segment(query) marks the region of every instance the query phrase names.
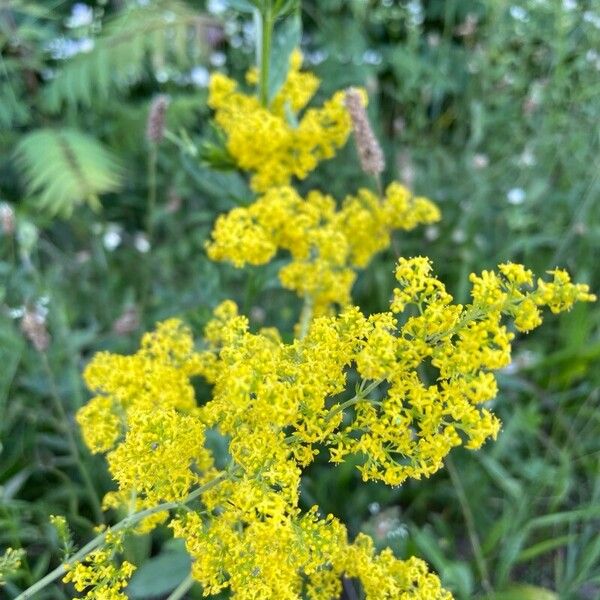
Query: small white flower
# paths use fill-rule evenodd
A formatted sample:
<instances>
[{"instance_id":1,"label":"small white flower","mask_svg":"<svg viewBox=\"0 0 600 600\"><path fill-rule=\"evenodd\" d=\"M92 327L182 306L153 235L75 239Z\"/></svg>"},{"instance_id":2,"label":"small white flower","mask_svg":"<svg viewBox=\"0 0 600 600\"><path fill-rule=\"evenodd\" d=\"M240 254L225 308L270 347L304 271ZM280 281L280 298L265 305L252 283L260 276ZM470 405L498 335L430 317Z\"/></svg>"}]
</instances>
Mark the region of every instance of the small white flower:
<instances>
[{"instance_id":1,"label":"small white flower","mask_svg":"<svg viewBox=\"0 0 600 600\"><path fill-rule=\"evenodd\" d=\"M530 167L535 165L537 161L534 154L530 148L525 148L523 152L519 158L519 163L524 166Z\"/></svg>"},{"instance_id":2,"label":"small white flower","mask_svg":"<svg viewBox=\"0 0 600 600\"><path fill-rule=\"evenodd\" d=\"M137 233L134 238L134 246L138 252L146 254L151 248L150 243L146 236L142 233Z\"/></svg>"},{"instance_id":3,"label":"small white flower","mask_svg":"<svg viewBox=\"0 0 600 600\"><path fill-rule=\"evenodd\" d=\"M193 68L190 73L190 78L193 84L197 86L202 88L207 87L209 82L210 76L208 70L203 66L200 65Z\"/></svg>"},{"instance_id":4,"label":"small white flower","mask_svg":"<svg viewBox=\"0 0 600 600\"><path fill-rule=\"evenodd\" d=\"M156 80L160 83L166 83L169 79L169 75L166 69L158 69L155 73Z\"/></svg>"},{"instance_id":5,"label":"small white flower","mask_svg":"<svg viewBox=\"0 0 600 600\"><path fill-rule=\"evenodd\" d=\"M434 225L432 225L425 228L425 239L428 241L434 241L439 238L440 232L438 227Z\"/></svg>"},{"instance_id":6,"label":"small white flower","mask_svg":"<svg viewBox=\"0 0 600 600\"><path fill-rule=\"evenodd\" d=\"M473 167L477 169L483 169L489 166L489 159L487 155L482 153L478 153L473 156Z\"/></svg>"},{"instance_id":7,"label":"small white flower","mask_svg":"<svg viewBox=\"0 0 600 600\"><path fill-rule=\"evenodd\" d=\"M515 19L519 21L524 22L528 21L529 16L527 11L521 6L514 5L509 8L510 15Z\"/></svg>"},{"instance_id":8,"label":"small white flower","mask_svg":"<svg viewBox=\"0 0 600 600\"><path fill-rule=\"evenodd\" d=\"M515 205L520 205L525 201L526 195L525 191L521 188L513 188L507 192L507 199L510 204Z\"/></svg>"},{"instance_id":9,"label":"small white flower","mask_svg":"<svg viewBox=\"0 0 600 600\"><path fill-rule=\"evenodd\" d=\"M212 66L217 67L221 67L225 64L226 60L226 55L222 52L215 52L211 54L210 58L210 62Z\"/></svg>"},{"instance_id":10,"label":"small white flower","mask_svg":"<svg viewBox=\"0 0 600 600\"><path fill-rule=\"evenodd\" d=\"M373 49L367 49L363 54L362 59L365 64L373 65L377 65L381 64L382 60L381 54L377 51Z\"/></svg>"},{"instance_id":11,"label":"small white flower","mask_svg":"<svg viewBox=\"0 0 600 600\"><path fill-rule=\"evenodd\" d=\"M227 8L227 3L223 0L208 0L207 7L208 12L212 14L217 15L222 14Z\"/></svg>"},{"instance_id":12,"label":"small white flower","mask_svg":"<svg viewBox=\"0 0 600 600\"><path fill-rule=\"evenodd\" d=\"M381 509L381 505L377 502L373 502L368 505L368 509L370 513L374 515L379 513Z\"/></svg>"},{"instance_id":13,"label":"small white flower","mask_svg":"<svg viewBox=\"0 0 600 600\"><path fill-rule=\"evenodd\" d=\"M77 3L72 6L71 13L66 22L66 26L70 28L76 28L86 26L91 24L93 20L93 8L83 3Z\"/></svg>"},{"instance_id":14,"label":"small white flower","mask_svg":"<svg viewBox=\"0 0 600 600\"><path fill-rule=\"evenodd\" d=\"M102 239L105 249L109 251L113 251L120 245L122 241L122 237L120 227L116 225L110 224L105 231Z\"/></svg>"},{"instance_id":15,"label":"small white flower","mask_svg":"<svg viewBox=\"0 0 600 600\"><path fill-rule=\"evenodd\" d=\"M584 20L592 25L597 28L600 29L600 14L596 13L592 11L586 11L583 15Z\"/></svg>"},{"instance_id":16,"label":"small white flower","mask_svg":"<svg viewBox=\"0 0 600 600\"><path fill-rule=\"evenodd\" d=\"M451 237L453 242L457 244L461 244L465 242L466 240L466 234L463 229L458 228L453 231L453 232Z\"/></svg>"}]
</instances>

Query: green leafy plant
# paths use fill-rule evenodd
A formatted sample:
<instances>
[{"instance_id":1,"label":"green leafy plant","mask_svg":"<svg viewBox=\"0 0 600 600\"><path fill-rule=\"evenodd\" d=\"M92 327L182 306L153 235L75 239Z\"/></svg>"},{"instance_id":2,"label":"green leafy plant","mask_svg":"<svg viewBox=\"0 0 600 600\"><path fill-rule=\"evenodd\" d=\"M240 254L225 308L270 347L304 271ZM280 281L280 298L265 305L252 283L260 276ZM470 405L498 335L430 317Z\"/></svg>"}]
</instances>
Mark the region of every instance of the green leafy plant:
<instances>
[{"instance_id":1,"label":"green leafy plant","mask_svg":"<svg viewBox=\"0 0 600 600\"><path fill-rule=\"evenodd\" d=\"M100 205L98 195L119 189L121 177L121 168L115 156L101 144L93 138L76 130L64 129L44 129L33 131L22 138L15 151L15 159L26 180L28 193L35 196L40 208L54 215L70 216L76 205L85 202L94 209L98 209Z\"/></svg>"}]
</instances>

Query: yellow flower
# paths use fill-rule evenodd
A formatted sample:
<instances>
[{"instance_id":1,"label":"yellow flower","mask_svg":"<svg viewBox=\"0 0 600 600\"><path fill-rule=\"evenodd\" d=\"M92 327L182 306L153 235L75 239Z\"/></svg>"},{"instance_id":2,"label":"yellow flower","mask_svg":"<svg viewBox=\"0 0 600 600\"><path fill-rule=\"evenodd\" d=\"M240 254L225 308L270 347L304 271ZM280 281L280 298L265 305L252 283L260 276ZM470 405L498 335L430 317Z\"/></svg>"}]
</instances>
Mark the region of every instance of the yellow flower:
<instances>
[{"instance_id":1,"label":"yellow flower","mask_svg":"<svg viewBox=\"0 0 600 600\"><path fill-rule=\"evenodd\" d=\"M239 207L218 218L212 233L212 239L207 246L208 256L215 260L226 260L239 267L249 264L263 264L270 261L280 249L289 252L292 261L282 267L279 274L282 285L294 291L301 297L311 299L315 315L328 314L335 305L345 307L351 303L351 289L356 279L358 269L366 267L375 254L389 247L394 229L411 229L420 224L432 223L440 219L439 210L432 202L423 198L414 198L407 189L396 182L388 187L383 201L368 189L360 189L356 196L347 196L338 210L334 199L317 191L311 191L303 200L292 187L271 188L248 207Z\"/></svg>"},{"instance_id":2,"label":"yellow flower","mask_svg":"<svg viewBox=\"0 0 600 600\"><path fill-rule=\"evenodd\" d=\"M379 480L393 486L437 472L454 446L476 449L499 433L500 421L483 405L498 394L494 371L508 365L513 336L504 322L512 317L519 328L531 328L541 323L538 312L545 304L552 310L568 310L574 301L594 299L585 285L573 284L564 271L553 271L553 281L533 283L533 275L519 265L501 265L499 271L473 275L472 304L456 305L426 258L399 259L396 270L397 285L389 311L365 317L357 307L347 306L340 314L313 318L303 337L286 342L273 329L250 333L248 323L231 300L220 304L205 329L203 351L195 351L190 332L178 320L168 320L142 339L141 350L130 357L102 354L93 360L85 374L97 395L78 416L85 428L93 428L94 419L107 422L85 438L94 450L106 453L110 471L120 488L105 497L104 508L128 506L132 512L167 501L183 502L191 491L218 475L221 482L205 491L192 508L173 517L163 510L137 525L133 533L145 532L167 519L176 536L183 538L193 560L192 573L208 595L228 589L235 598L262 599L307 598L326 600L338 593L341 576L358 577L368 599L451 599L420 559L397 560L388 549L376 555L371 540L361 535L349 544L344 526L334 517L319 518L317 506L304 513L299 507L301 474L322 448L329 448L331 462L337 463L354 454L360 456L359 469L364 480ZM327 265L347 258L346 251L320 237L324 219L329 227L339 214L327 197L315 194L306 202L289 191L282 195L273 190L259 201L268 205L264 216L269 235L299 260L292 264L319 264L278 210L294 205ZM66 579L91 599L119 600L132 566L114 563L118 540L70 569ZM204 442L207 429L227 446L228 464L225 472L216 469ZM189 378L202 374L213 384L211 399L197 407ZM348 392L348 371L355 370L361 380L353 396ZM407 318L397 315L411 304L417 310ZM360 209L352 205L350 222Z\"/></svg>"},{"instance_id":3,"label":"yellow flower","mask_svg":"<svg viewBox=\"0 0 600 600\"><path fill-rule=\"evenodd\" d=\"M323 160L333 157L337 149L345 144L351 129L350 118L344 106L344 92L338 92L319 108L310 108L300 115L315 94L320 82L313 74L300 72L302 61L302 54L297 50L292 55L287 79L269 108L262 106L256 97L239 91L237 83L221 74L212 75L209 86L209 106L215 110L215 120L225 133L227 140L227 149L240 168L252 173L251 184L256 191L267 191L270 187L290 184L292 176L303 180ZM256 83L256 73L253 69L247 77L250 83Z\"/></svg>"},{"instance_id":4,"label":"yellow flower","mask_svg":"<svg viewBox=\"0 0 600 600\"><path fill-rule=\"evenodd\" d=\"M92 551L82 561L72 565L67 565L67 573L63 579L65 583L71 582L77 592L86 592L83 598L87 600L127 600L127 595L122 591L127 585L136 567L127 561L123 561L118 567L115 561L115 554L122 550L122 536L109 534L106 540L106 544L103 548Z\"/></svg>"}]
</instances>

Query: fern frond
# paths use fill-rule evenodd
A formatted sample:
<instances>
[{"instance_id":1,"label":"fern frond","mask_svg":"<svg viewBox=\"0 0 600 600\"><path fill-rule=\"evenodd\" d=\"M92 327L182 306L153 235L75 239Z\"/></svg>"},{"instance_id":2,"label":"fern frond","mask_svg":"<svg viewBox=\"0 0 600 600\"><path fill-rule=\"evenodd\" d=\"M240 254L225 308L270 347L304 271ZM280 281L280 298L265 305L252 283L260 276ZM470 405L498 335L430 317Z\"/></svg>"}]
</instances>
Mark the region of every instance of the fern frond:
<instances>
[{"instance_id":1,"label":"fern frond","mask_svg":"<svg viewBox=\"0 0 600 600\"><path fill-rule=\"evenodd\" d=\"M29 108L23 99L24 92L22 83L14 78L0 78L0 129L9 130L15 127L24 125L28 123L30 119L30 112Z\"/></svg>"},{"instance_id":2,"label":"fern frond","mask_svg":"<svg viewBox=\"0 0 600 600\"><path fill-rule=\"evenodd\" d=\"M93 209L99 206L98 195L118 189L121 177L121 169L115 157L96 140L74 129L39 129L28 134L21 139L15 151L15 160L25 179L28 193L37 196L40 208L54 215L70 216L76 205L86 201Z\"/></svg>"},{"instance_id":3,"label":"fern frond","mask_svg":"<svg viewBox=\"0 0 600 600\"><path fill-rule=\"evenodd\" d=\"M185 4L169 0L162 0L150 5L133 4L108 23L103 34L94 39L94 48L88 53L78 54L67 62L47 87L45 94L45 107L51 111L58 111L64 101L76 105L90 106L95 102L106 100L115 89L125 89L142 79L147 71L149 58L156 69L169 64L182 65L197 59L203 44L202 26L207 24L206 18L192 11Z\"/></svg>"}]
</instances>

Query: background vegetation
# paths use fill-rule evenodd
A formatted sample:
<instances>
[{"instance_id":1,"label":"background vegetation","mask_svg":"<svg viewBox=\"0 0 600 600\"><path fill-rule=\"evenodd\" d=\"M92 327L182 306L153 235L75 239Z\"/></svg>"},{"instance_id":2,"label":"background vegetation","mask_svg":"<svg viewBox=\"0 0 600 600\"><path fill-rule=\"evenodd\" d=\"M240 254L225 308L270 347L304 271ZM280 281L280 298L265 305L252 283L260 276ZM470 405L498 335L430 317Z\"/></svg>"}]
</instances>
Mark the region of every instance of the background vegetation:
<instances>
[{"instance_id":1,"label":"background vegetation","mask_svg":"<svg viewBox=\"0 0 600 600\"><path fill-rule=\"evenodd\" d=\"M79 372L96 350L132 351L141 333L165 316L181 315L199 331L211 310L223 297L235 298L257 327L267 322L289 332L299 312L296 297L278 286L277 264L241 271L207 261L203 246L216 215L251 198L247 183L227 167L205 102L209 72L219 68L239 77L253 61L253 23L244 0L74 2L13 0L0 9L0 546L24 547L28 556L19 577L1 590L10 599L61 560L59 546L48 515L65 513L81 543L99 520L97 500L111 485L102 462L87 454L78 437L72 414L87 400ZM594 0L409 0L315 0L303 2L303 46L308 64L323 80L321 94L350 85L366 85L371 96L370 113L388 156L386 179L399 178L442 205L442 224L396 238L394 248L359 278L354 298L368 312L384 309L390 294L394 255L428 254L458 300L466 299L468 274L508 259L521 261L540 272L560 264L598 291L600 244L600 9ZM350 464L333 470L324 462L313 467L305 482L303 499L343 518L353 533L364 530L402 555L417 554L427 559L458 598L595 600L600 596L600 371L599 311L584 304L516 346L516 363L501 377L502 391L494 406L505 422L499 440L477 453L454 452L445 469L428 481L412 482L396 490L361 483ZM165 598L184 576L189 565L163 532L131 544L127 553L140 567L129 594L135 599ZM351 143L336 160L323 165L305 187L321 187L341 198L362 183ZM158 93L169 94L168 135L153 157L145 132L149 104ZM38 597L67 598L68 591L55 586ZM42 352L25 339L33 329ZM287 40L300 32L282 23Z\"/></svg>"}]
</instances>

